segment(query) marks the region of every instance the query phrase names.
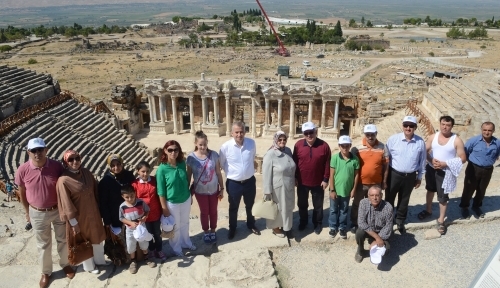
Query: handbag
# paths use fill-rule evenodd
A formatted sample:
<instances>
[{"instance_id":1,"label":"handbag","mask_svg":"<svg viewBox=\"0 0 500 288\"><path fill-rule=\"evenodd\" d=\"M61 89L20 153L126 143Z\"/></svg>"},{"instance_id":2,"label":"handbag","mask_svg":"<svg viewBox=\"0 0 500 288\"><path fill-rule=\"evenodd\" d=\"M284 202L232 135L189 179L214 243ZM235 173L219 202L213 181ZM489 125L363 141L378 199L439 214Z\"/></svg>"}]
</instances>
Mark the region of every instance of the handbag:
<instances>
[{"instance_id":1,"label":"handbag","mask_svg":"<svg viewBox=\"0 0 500 288\"><path fill-rule=\"evenodd\" d=\"M68 255L69 264L74 266L78 265L84 261L93 257L93 249L92 245L89 240L88 240L80 233L75 235L71 232L66 234L69 234ZM81 240L77 242L78 235Z\"/></svg>"},{"instance_id":2,"label":"handbag","mask_svg":"<svg viewBox=\"0 0 500 288\"><path fill-rule=\"evenodd\" d=\"M207 161L206 161L202 171L196 183L191 184L190 191L192 196L193 195L195 194L195 189L201 178L203 174L206 169L207 166L210 159L211 154L211 150L210 153L207 158Z\"/></svg>"},{"instance_id":3,"label":"handbag","mask_svg":"<svg viewBox=\"0 0 500 288\"><path fill-rule=\"evenodd\" d=\"M104 247L104 254L107 255L110 260L113 261L114 265L119 266L122 264L127 262L127 256L124 245L118 236L110 232L108 228L105 228L106 236Z\"/></svg>"},{"instance_id":4,"label":"handbag","mask_svg":"<svg viewBox=\"0 0 500 288\"><path fill-rule=\"evenodd\" d=\"M278 208L276 203L273 201L266 201L263 197L261 200L257 200L254 204L252 208L252 212L253 216L255 216L271 220L275 220L277 216L278 212Z\"/></svg>"}]
</instances>

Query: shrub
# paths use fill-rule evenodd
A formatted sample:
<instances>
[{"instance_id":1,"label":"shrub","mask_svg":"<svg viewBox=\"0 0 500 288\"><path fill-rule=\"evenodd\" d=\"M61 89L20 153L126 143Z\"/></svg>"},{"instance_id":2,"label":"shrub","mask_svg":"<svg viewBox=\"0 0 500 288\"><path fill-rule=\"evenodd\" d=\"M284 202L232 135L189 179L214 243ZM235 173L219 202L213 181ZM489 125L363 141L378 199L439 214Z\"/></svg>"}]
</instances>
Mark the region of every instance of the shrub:
<instances>
[{"instance_id":1,"label":"shrub","mask_svg":"<svg viewBox=\"0 0 500 288\"><path fill-rule=\"evenodd\" d=\"M432 51L428 53L429 56L434 57L435 56L434 51L433 53Z\"/></svg>"},{"instance_id":2,"label":"shrub","mask_svg":"<svg viewBox=\"0 0 500 288\"><path fill-rule=\"evenodd\" d=\"M36 59L32 58L31 57L28 61L28 64L31 64L29 65L33 64L37 64L38 63Z\"/></svg>"},{"instance_id":3,"label":"shrub","mask_svg":"<svg viewBox=\"0 0 500 288\"><path fill-rule=\"evenodd\" d=\"M481 45L480 47L481 49L485 49L487 47L485 45Z\"/></svg>"},{"instance_id":4,"label":"shrub","mask_svg":"<svg viewBox=\"0 0 500 288\"><path fill-rule=\"evenodd\" d=\"M1 45L0 48L0 52L7 52L13 49L12 48L10 45Z\"/></svg>"},{"instance_id":5,"label":"shrub","mask_svg":"<svg viewBox=\"0 0 500 288\"><path fill-rule=\"evenodd\" d=\"M383 52L385 52L385 50L386 49L382 48L378 51Z\"/></svg>"},{"instance_id":6,"label":"shrub","mask_svg":"<svg viewBox=\"0 0 500 288\"><path fill-rule=\"evenodd\" d=\"M410 43L414 43L417 41L414 39L410 39L409 41Z\"/></svg>"}]
</instances>

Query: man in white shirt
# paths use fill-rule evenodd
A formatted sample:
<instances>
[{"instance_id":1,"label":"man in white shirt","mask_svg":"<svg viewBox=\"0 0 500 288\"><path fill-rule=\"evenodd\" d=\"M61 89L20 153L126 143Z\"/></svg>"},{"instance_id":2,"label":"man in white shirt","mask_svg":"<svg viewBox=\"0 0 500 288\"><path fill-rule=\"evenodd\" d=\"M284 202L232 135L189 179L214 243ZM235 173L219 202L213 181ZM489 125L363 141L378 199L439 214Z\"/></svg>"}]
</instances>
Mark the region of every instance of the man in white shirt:
<instances>
[{"instance_id":1,"label":"man in white shirt","mask_svg":"<svg viewBox=\"0 0 500 288\"><path fill-rule=\"evenodd\" d=\"M222 145L219 152L220 160L220 164L225 173L227 178L226 183L226 188L228 193L229 209L229 230L228 239L233 239L236 233L238 209L242 197L245 204L247 219L247 226L255 235L260 235L260 231L255 226L255 219L251 212L255 201L256 191L256 180L254 176L255 170L254 165L254 161L256 153L256 148L255 141L249 138L245 138L245 125L241 122L235 122L232 126L231 135L233 139L229 140Z\"/></svg>"}]
</instances>

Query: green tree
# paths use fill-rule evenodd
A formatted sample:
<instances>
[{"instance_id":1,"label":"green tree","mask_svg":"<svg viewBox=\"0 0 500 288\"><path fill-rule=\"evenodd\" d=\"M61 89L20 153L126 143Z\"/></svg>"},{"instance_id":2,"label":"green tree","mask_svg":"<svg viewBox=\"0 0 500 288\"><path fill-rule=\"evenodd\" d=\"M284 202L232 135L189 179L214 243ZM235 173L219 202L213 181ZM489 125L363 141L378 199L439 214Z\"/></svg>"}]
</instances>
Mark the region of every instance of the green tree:
<instances>
[{"instance_id":1,"label":"green tree","mask_svg":"<svg viewBox=\"0 0 500 288\"><path fill-rule=\"evenodd\" d=\"M357 26L356 21L354 19L350 19L349 22L348 26L352 28L356 28Z\"/></svg>"},{"instance_id":2,"label":"green tree","mask_svg":"<svg viewBox=\"0 0 500 288\"><path fill-rule=\"evenodd\" d=\"M387 27L387 29L391 30L393 27L393 25L392 24L388 24Z\"/></svg>"},{"instance_id":3,"label":"green tree","mask_svg":"<svg viewBox=\"0 0 500 288\"><path fill-rule=\"evenodd\" d=\"M364 27L365 25L365 20L364 16L362 16L361 21L362 26Z\"/></svg>"},{"instance_id":4,"label":"green tree","mask_svg":"<svg viewBox=\"0 0 500 288\"><path fill-rule=\"evenodd\" d=\"M7 52L13 49L12 48L10 45L9 45L0 45L0 52Z\"/></svg>"},{"instance_id":5,"label":"green tree","mask_svg":"<svg viewBox=\"0 0 500 288\"><path fill-rule=\"evenodd\" d=\"M218 18L218 14L217 16L216 14L212 16L212 19L217 19Z\"/></svg>"},{"instance_id":6,"label":"green tree","mask_svg":"<svg viewBox=\"0 0 500 288\"><path fill-rule=\"evenodd\" d=\"M333 30L333 36L336 37L342 37L343 35L343 34L341 26L340 21L337 21L337 22Z\"/></svg>"},{"instance_id":7,"label":"green tree","mask_svg":"<svg viewBox=\"0 0 500 288\"><path fill-rule=\"evenodd\" d=\"M174 23L178 23L180 20L180 16L174 16L173 18L172 16L172 20Z\"/></svg>"},{"instance_id":8,"label":"green tree","mask_svg":"<svg viewBox=\"0 0 500 288\"><path fill-rule=\"evenodd\" d=\"M371 21L369 19L366 24L366 26L371 28L372 26L373 28L373 25Z\"/></svg>"}]
</instances>

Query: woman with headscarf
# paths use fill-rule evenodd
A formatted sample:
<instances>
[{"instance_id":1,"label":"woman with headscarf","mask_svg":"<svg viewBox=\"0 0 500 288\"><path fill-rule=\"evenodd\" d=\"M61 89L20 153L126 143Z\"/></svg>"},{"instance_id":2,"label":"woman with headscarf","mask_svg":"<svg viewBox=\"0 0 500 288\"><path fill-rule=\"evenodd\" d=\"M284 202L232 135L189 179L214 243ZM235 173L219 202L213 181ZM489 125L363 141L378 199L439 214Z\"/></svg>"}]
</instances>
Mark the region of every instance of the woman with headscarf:
<instances>
[{"instance_id":1,"label":"woman with headscarf","mask_svg":"<svg viewBox=\"0 0 500 288\"><path fill-rule=\"evenodd\" d=\"M189 217L192 200L187 177L186 163L183 152L179 143L175 140L171 140L166 142L161 153L160 162L156 175L157 183L157 190L162 208L162 212L165 217L172 215L175 221L174 232L174 237L169 239L169 243L175 255L179 257L184 257L182 249L196 250L197 247L191 241L189 235Z\"/></svg>"},{"instance_id":2,"label":"woman with headscarf","mask_svg":"<svg viewBox=\"0 0 500 288\"><path fill-rule=\"evenodd\" d=\"M274 135L273 144L263 157L262 178L263 176L263 191L265 199L274 201L278 207L278 214L275 220L266 219L266 226L273 229L273 234L279 237L283 238L287 235L291 238L291 230L293 222L293 210L295 203L295 172L296 166L292 158L292 153L290 148L286 147L287 137L284 131L279 131Z\"/></svg>"},{"instance_id":3,"label":"woman with headscarf","mask_svg":"<svg viewBox=\"0 0 500 288\"><path fill-rule=\"evenodd\" d=\"M78 152L72 150L68 150L64 153L63 160L64 172L59 178L56 185L60 218L68 223L66 234L67 242L79 235L92 243L94 256L82 262L84 270L91 273L98 274L99 270L96 265L108 265L104 258L104 249L101 244L106 238L105 231L102 223L98 205L98 201L97 182L89 170L81 166L81 157Z\"/></svg>"},{"instance_id":4,"label":"woman with headscarf","mask_svg":"<svg viewBox=\"0 0 500 288\"><path fill-rule=\"evenodd\" d=\"M121 186L130 185L136 179L131 171L124 169L123 164L123 160L119 154L111 154L107 159L107 164L109 169L104 176L99 182L98 186L99 198L99 209L105 226L112 234L120 237L122 243L126 243L124 240L124 229L122 229L123 224L119 219L119 212L120 204L123 203L123 199L121 195Z\"/></svg>"}]
</instances>

